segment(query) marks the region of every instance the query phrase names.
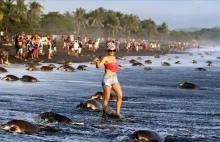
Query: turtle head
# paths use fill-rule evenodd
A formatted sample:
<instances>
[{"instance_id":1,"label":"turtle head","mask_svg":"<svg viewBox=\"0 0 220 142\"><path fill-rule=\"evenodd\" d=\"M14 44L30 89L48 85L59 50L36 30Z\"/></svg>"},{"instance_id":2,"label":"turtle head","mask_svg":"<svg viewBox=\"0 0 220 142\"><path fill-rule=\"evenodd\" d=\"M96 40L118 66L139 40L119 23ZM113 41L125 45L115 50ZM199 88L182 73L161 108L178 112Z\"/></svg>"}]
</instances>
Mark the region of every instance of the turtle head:
<instances>
[{"instance_id":1,"label":"turtle head","mask_svg":"<svg viewBox=\"0 0 220 142\"><path fill-rule=\"evenodd\" d=\"M2 80L9 80L7 79L9 78L6 77L2 78Z\"/></svg>"},{"instance_id":2,"label":"turtle head","mask_svg":"<svg viewBox=\"0 0 220 142\"><path fill-rule=\"evenodd\" d=\"M40 82L35 78L34 79L33 77L32 82Z\"/></svg>"},{"instance_id":3,"label":"turtle head","mask_svg":"<svg viewBox=\"0 0 220 142\"><path fill-rule=\"evenodd\" d=\"M1 130L10 130L11 128L12 127L6 124L1 124L0 127Z\"/></svg>"},{"instance_id":4,"label":"turtle head","mask_svg":"<svg viewBox=\"0 0 220 142\"><path fill-rule=\"evenodd\" d=\"M182 87L183 85L183 83L179 83L179 85L177 86Z\"/></svg>"}]
</instances>

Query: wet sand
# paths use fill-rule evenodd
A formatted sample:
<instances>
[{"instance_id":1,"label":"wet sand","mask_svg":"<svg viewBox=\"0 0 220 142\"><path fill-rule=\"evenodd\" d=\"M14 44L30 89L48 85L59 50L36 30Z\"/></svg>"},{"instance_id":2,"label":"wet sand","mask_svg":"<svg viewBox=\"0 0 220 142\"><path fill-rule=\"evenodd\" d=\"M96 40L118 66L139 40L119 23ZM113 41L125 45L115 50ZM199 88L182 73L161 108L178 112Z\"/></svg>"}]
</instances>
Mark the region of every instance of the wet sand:
<instances>
[{"instance_id":1,"label":"wet sand","mask_svg":"<svg viewBox=\"0 0 220 142\"><path fill-rule=\"evenodd\" d=\"M57 43L57 53L50 59L47 58L48 54L48 52L47 47L44 46L43 50L45 54L43 55L39 55L39 58L34 61L42 61L45 63L56 63L57 61L64 60L68 62L79 63L84 62L88 62L93 61L94 58L98 56L102 56L107 55L106 47L104 43L100 43L100 45L99 49L95 52L87 50L89 49L83 48L81 53L78 57L74 56L71 56L67 54L67 50L64 50L62 47L62 43ZM121 46L120 51L116 52L115 56L121 56L119 57L130 56L153 56L158 54L160 55L163 53L160 51L142 50L138 51L138 52L134 50L128 52ZM8 50L9 54L9 62L19 64L21 64L27 61L30 61L31 59L24 60L16 59L15 56L15 47L13 46L2 46L2 42L1 45L0 50L4 49ZM168 53L168 47L165 47L165 53ZM181 49L179 49L178 48L176 53ZM181 53L185 53L183 52L181 51Z\"/></svg>"}]
</instances>

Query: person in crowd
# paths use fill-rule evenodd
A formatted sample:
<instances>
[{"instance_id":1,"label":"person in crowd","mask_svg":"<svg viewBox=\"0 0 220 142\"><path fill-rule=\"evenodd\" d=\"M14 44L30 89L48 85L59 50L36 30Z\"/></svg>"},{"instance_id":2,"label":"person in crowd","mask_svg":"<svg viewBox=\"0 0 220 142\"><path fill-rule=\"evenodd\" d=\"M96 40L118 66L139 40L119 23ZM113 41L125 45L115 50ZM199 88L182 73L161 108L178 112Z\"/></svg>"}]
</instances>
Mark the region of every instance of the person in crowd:
<instances>
[{"instance_id":1,"label":"person in crowd","mask_svg":"<svg viewBox=\"0 0 220 142\"><path fill-rule=\"evenodd\" d=\"M56 40L53 40L52 45L53 50L53 54L56 54L57 53L57 49Z\"/></svg>"},{"instance_id":2,"label":"person in crowd","mask_svg":"<svg viewBox=\"0 0 220 142\"><path fill-rule=\"evenodd\" d=\"M78 54L82 53L81 52L83 47L82 42L82 40L79 40L79 43Z\"/></svg>"},{"instance_id":3,"label":"person in crowd","mask_svg":"<svg viewBox=\"0 0 220 142\"><path fill-rule=\"evenodd\" d=\"M105 71L102 83L102 85L104 93L103 110L105 110L108 106L108 104L110 96L111 90L113 90L117 96L116 109L117 116L120 118L124 118L123 117L120 112L122 103L122 90L120 84L118 80L117 73L118 68L119 70L118 62L117 64L115 55L116 49L114 45L110 45L109 47L108 45L108 51L107 49L108 54L100 62L98 58L96 58L95 57L94 62L96 62L96 68L99 68L103 66L104 64L105 68Z\"/></svg>"},{"instance_id":4,"label":"person in crowd","mask_svg":"<svg viewBox=\"0 0 220 142\"><path fill-rule=\"evenodd\" d=\"M127 41L125 39L124 44L124 48L126 51L127 47Z\"/></svg>"},{"instance_id":5,"label":"person in crowd","mask_svg":"<svg viewBox=\"0 0 220 142\"><path fill-rule=\"evenodd\" d=\"M115 43L116 49L116 51L120 51L120 41L117 39Z\"/></svg>"},{"instance_id":6,"label":"person in crowd","mask_svg":"<svg viewBox=\"0 0 220 142\"><path fill-rule=\"evenodd\" d=\"M68 47L69 45L68 54L69 55L73 56L74 54L74 42L72 41L70 41Z\"/></svg>"},{"instance_id":7,"label":"person in crowd","mask_svg":"<svg viewBox=\"0 0 220 142\"><path fill-rule=\"evenodd\" d=\"M19 37L18 38L18 51L17 58L20 59L24 59L22 57L23 51L22 46L23 40L21 36Z\"/></svg>"},{"instance_id":8,"label":"person in crowd","mask_svg":"<svg viewBox=\"0 0 220 142\"><path fill-rule=\"evenodd\" d=\"M164 54L165 45L163 44L162 43L161 49L161 53Z\"/></svg>"},{"instance_id":9,"label":"person in crowd","mask_svg":"<svg viewBox=\"0 0 220 142\"><path fill-rule=\"evenodd\" d=\"M34 49L33 55L36 60L38 58L39 50L39 40L37 36L36 35L33 42L32 40Z\"/></svg>"},{"instance_id":10,"label":"person in crowd","mask_svg":"<svg viewBox=\"0 0 220 142\"><path fill-rule=\"evenodd\" d=\"M40 55L44 55L43 50L43 44L42 39L43 38L39 37L39 53Z\"/></svg>"},{"instance_id":11,"label":"person in crowd","mask_svg":"<svg viewBox=\"0 0 220 142\"><path fill-rule=\"evenodd\" d=\"M177 46L175 42L174 44L174 52L176 52L176 51Z\"/></svg>"},{"instance_id":12,"label":"person in crowd","mask_svg":"<svg viewBox=\"0 0 220 142\"><path fill-rule=\"evenodd\" d=\"M2 50L1 52L0 50L0 60L2 65L5 64L9 65L7 64L9 64L8 57L8 52L6 50Z\"/></svg>"},{"instance_id":13,"label":"person in crowd","mask_svg":"<svg viewBox=\"0 0 220 142\"><path fill-rule=\"evenodd\" d=\"M89 38L88 45L89 51L91 51L93 46L92 45L93 41L92 38Z\"/></svg>"},{"instance_id":14,"label":"person in crowd","mask_svg":"<svg viewBox=\"0 0 220 142\"><path fill-rule=\"evenodd\" d=\"M67 43L65 39L64 38L63 45L63 50L66 50L67 48Z\"/></svg>"},{"instance_id":15,"label":"person in crowd","mask_svg":"<svg viewBox=\"0 0 220 142\"><path fill-rule=\"evenodd\" d=\"M173 46L172 43L169 43L169 52L173 52L172 51Z\"/></svg>"},{"instance_id":16,"label":"person in crowd","mask_svg":"<svg viewBox=\"0 0 220 142\"><path fill-rule=\"evenodd\" d=\"M74 56L77 56L78 57L79 44L77 39L76 41L75 39L74 46Z\"/></svg>"},{"instance_id":17,"label":"person in crowd","mask_svg":"<svg viewBox=\"0 0 220 142\"><path fill-rule=\"evenodd\" d=\"M33 43L34 39L33 37L32 39L28 40L27 44L28 54L28 58L34 59L33 55L34 49Z\"/></svg>"},{"instance_id":18,"label":"person in crowd","mask_svg":"<svg viewBox=\"0 0 220 142\"><path fill-rule=\"evenodd\" d=\"M3 41L4 39L4 32L2 30L0 33L0 41Z\"/></svg>"},{"instance_id":19,"label":"person in crowd","mask_svg":"<svg viewBox=\"0 0 220 142\"><path fill-rule=\"evenodd\" d=\"M131 48L131 41L128 41L126 46L126 50L128 53Z\"/></svg>"},{"instance_id":20,"label":"person in crowd","mask_svg":"<svg viewBox=\"0 0 220 142\"><path fill-rule=\"evenodd\" d=\"M28 53L27 46L27 38L26 40L23 36L22 41L22 50L23 54L22 52L22 58L26 58L26 54Z\"/></svg>"},{"instance_id":21,"label":"person in crowd","mask_svg":"<svg viewBox=\"0 0 220 142\"><path fill-rule=\"evenodd\" d=\"M135 41L133 42L134 48L137 52L139 51L139 47L137 43L137 41Z\"/></svg>"},{"instance_id":22,"label":"person in crowd","mask_svg":"<svg viewBox=\"0 0 220 142\"><path fill-rule=\"evenodd\" d=\"M47 42L48 48L48 59L52 59L52 56L51 58L52 54L52 45L51 40L52 39L48 38L48 44Z\"/></svg>"},{"instance_id":23,"label":"person in crowd","mask_svg":"<svg viewBox=\"0 0 220 142\"><path fill-rule=\"evenodd\" d=\"M15 51L15 57L18 58L17 54L18 56L18 45L19 35L16 34L14 38L16 39L14 39Z\"/></svg>"}]
</instances>

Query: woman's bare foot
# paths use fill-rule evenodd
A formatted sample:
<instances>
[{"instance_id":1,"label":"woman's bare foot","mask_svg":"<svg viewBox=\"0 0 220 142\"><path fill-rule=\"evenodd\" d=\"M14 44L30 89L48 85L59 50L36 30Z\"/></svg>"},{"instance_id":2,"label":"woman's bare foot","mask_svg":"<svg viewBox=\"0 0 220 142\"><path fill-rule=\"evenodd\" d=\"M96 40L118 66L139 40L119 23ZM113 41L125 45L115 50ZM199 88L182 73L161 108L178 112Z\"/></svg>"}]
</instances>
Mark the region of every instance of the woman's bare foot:
<instances>
[{"instance_id":1,"label":"woman's bare foot","mask_svg":"<svg viewBox=\"0 0 220 142\"><path fill-rule=\"evenodd\" d=\"M124 116L119 113L116 113L116 116L120 119L124 118L122 117Z\"/></svg>"}]
</instances>

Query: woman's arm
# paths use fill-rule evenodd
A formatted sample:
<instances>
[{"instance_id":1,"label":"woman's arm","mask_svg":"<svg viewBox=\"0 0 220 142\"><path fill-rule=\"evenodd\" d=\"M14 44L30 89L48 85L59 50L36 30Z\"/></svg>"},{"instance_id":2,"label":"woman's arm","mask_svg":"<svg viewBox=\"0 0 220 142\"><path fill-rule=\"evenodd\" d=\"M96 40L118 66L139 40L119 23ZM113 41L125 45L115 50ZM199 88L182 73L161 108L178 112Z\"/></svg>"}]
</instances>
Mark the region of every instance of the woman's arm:
<instances>
[{"instance_id":1,"label":"woman's arm","mask_svg":"<svg viewBox=\"0 0 220 142\"><path fill-rule=\"evenodd\" d=\"M97 57L96 59L95 57L94 62L96 62L96 68L100 68L101 67L106 63L107 59L107 57L104 57L101 61L101 63Z\"/></svg>"},{"instance_id":2,"label":"woman's arm","mask_svg":"<svg viewBox=\"0 0 220 142\"><path fill-rule=\"evenodd\" d=\"M118 69L123 70L125 70L123 69L125 68L120 65L118 65Z\"/></svg>"}]
</instances>

